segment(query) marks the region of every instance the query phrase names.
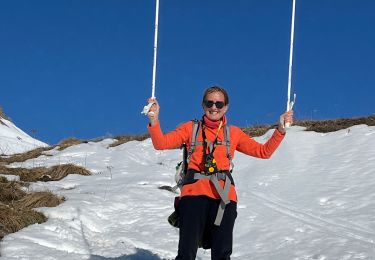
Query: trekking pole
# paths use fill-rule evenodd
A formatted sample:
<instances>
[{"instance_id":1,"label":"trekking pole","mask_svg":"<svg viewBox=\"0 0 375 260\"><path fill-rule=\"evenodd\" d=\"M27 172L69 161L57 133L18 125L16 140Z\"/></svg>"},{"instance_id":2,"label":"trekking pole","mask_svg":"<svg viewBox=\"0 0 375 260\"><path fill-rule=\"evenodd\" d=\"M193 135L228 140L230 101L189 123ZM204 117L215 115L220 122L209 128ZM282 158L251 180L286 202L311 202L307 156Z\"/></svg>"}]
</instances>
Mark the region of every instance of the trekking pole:
<instances>
[{"instance_id":1,"label":"trekking pole","mask_svg":"<svg viewBox=\"0 0 375 260\"><path fill-rule=\"evenodd\" d=\"M156 86L155 88L156 76L157 56L158 36L158 30L159 10L159 0L156 0L156 8L155 21L154 40L154 52L153 61L152 80L152 93L151 97L154 98L155 98L155 92ZM144 106L143 111L140 113L147 115L153 103L147 104L149 105Z\"/></svg>"},{"instance_id":2,"label":"trekking pole","mask_svg":"<svg viewBox=\"0 0 375 260\"><path fill-rule=\"evenodd\" d=\"M295 10L296 0L293 0L292 13L291 31L290 50L289 63L288 82L287 104L287 111L292 110L295 103L296 95L295 93L294 96L293 101L290 100L291 91L292 79L292 75L293 57L294 37L294 32L295 14ZM290 127L290 123L288 121L286 124L285 122L285 127L289 128Z\"/></svg>"}]
</instances>

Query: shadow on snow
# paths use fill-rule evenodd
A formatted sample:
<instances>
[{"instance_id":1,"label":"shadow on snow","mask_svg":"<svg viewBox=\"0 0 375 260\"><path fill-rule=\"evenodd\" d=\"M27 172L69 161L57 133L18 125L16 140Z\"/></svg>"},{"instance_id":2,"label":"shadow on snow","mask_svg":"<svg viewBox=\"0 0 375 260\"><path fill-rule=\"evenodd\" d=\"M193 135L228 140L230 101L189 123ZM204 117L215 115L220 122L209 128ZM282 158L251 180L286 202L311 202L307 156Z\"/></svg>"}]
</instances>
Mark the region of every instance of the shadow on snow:
<instances>
[{"instance_id":1,"label":"shadow on snow","mask_svg":"<svg viewBox=\"0 0 375 260\"><path fill-rule=\"evenodd\" d=\"M147 250L141 249L135 249L137 250L134 254L130 255L126 255L117 257L106 257L94 255L93 254L90 258L90 260L167 260L161 258L157 255Z\"/></svg>"}]
</instances>

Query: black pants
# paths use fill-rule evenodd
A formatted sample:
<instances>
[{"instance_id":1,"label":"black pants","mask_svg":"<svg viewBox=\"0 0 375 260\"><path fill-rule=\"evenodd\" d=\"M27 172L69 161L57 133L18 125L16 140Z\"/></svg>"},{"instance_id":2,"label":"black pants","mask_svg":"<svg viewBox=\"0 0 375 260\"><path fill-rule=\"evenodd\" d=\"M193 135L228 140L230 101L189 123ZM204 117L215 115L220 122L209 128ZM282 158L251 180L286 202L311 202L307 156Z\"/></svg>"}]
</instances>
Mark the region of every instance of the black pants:
<instances>
[{"instance_id":1,"label":"black pants","mask_svg":"<svg viewBox=\"0 0 375 260\"><path fill-rule=\"evenodd\" d=\"M216 200L205 196L188 196L182 198L178 208L180 219L180 234L178 250L178 254L175 260L195 260L199 244L202 238L206 244L209 243L211 250L211 260L229 260L232 252L234 222L237 216L237 203L231 201L230 203L226 205L223 218L220 226L215 226L214 223L220 202L220 200Z\"/></svg>"}]
</instances>

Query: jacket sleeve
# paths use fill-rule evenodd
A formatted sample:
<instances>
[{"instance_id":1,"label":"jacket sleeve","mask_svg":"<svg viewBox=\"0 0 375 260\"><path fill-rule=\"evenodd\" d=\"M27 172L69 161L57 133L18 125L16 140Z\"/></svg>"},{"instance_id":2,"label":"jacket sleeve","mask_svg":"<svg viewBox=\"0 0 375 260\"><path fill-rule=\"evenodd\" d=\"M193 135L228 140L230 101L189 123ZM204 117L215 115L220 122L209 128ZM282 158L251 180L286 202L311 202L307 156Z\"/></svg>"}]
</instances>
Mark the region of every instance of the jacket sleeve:
<instances>
[{"instance_id":1,"label":"jacket sleeve","mask_svg":"<svg viewBox=\"0 0 375 260\"><path fill-rule=\"evenodd\" d=\"M159 123L153 126L149 125L148 126L148 130L152 140L153 145L156 150L173 149L179 148L183 143L187 143L191 134L192 122L186 122L178 127L174 130L166 134L165 135L162 131Z\"/></svg>"},{"instance_id":2,"label":"jacket sleeve","mask_svg":"<svg viewBox=\"0 0 375 260\"><path fill-rule=\"evenodd\" d=\"M249 136L242 131L241 129L237 128L236 130L238 131L239 139L237 145L236 150L245 154L256 157L266 159L270 158L274 152L276 150L283 139L285 135L282 134L276 129L271 137L267 142L263 144L259 143Z\"/></svg>"}]
</instances>

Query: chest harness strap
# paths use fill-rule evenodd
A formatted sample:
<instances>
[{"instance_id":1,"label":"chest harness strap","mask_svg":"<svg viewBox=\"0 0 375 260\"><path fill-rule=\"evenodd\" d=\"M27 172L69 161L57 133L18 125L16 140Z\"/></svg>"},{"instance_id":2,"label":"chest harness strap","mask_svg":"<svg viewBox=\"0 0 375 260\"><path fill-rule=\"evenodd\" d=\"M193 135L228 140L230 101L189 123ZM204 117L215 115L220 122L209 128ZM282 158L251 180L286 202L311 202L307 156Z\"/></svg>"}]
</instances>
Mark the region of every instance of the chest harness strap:
<instances>
[{"instance_id":1,"label":"chest harness strap","mask_svg":"<svg viewBox=\"0 0 375 260\"><path fill-rule=\"evenodd\" d=\"M214 142L211 142L207 140L205 132L205 126L195 121L193 125L192 140L191 146L188 153L188 161L196 146L202 144L201 142L197 142L198 131L199 125L202 125L203 146L204 152L204 158L205 170L201 172L189 169L184 180L184 184L192 183L197 180L208 179L213 184L221 199L217 214L215 220L214 225L220 226L224 213L226 205L230 203L229 196L229 192L231 184L235 185L231 174L233 167L232 158L230 152L230 135L229 126L226 125L224 128L224 142L217 141L219 132L222 126L222 120L221 122L216 135ZM213 155L217 145L222 144L226 146L227 156L230 162L231 168L229 171L224 171L218 170L215 159ZM224 180L224 187L222 188L220 184L220 180Z\"/></svg>"}]
</instances>

